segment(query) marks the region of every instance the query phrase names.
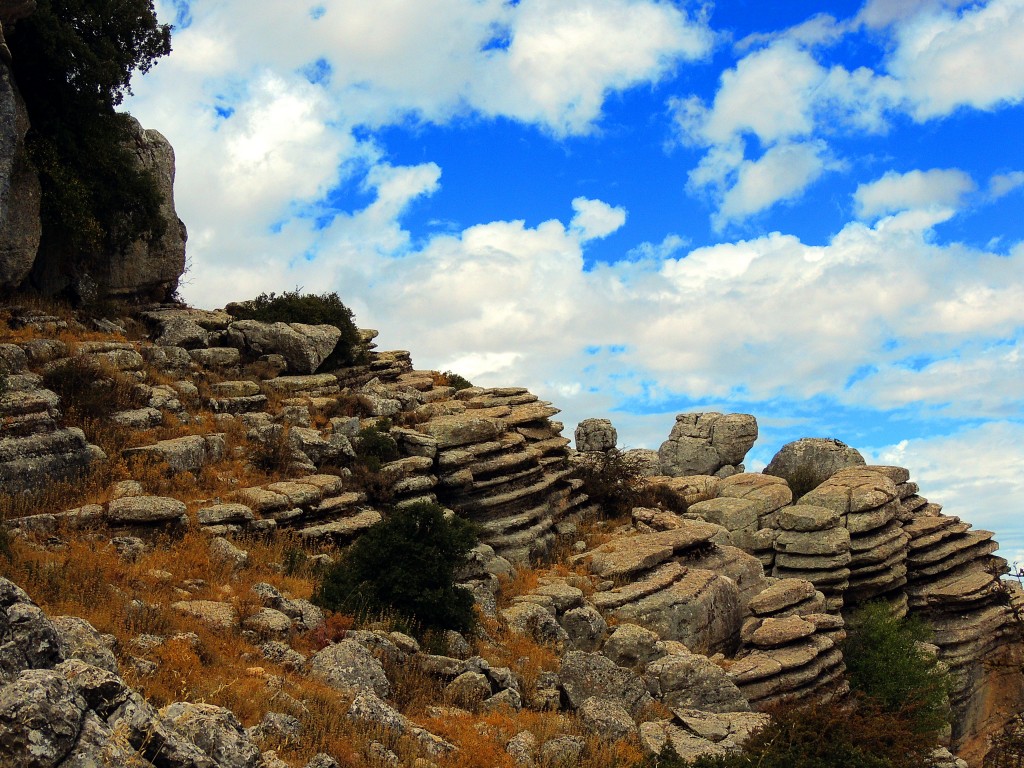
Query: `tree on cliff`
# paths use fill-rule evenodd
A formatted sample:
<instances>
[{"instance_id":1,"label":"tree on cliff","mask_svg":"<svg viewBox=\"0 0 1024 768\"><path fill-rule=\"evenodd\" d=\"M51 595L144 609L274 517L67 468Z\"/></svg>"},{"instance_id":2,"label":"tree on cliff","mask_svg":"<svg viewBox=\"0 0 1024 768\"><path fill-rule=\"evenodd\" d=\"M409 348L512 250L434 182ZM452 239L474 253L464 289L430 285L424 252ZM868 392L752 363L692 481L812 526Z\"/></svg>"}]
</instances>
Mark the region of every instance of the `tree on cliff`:
<instances>
[{"instance_id":1,"label":"tree on cliff","mask_svg":"<svg viewBox=\"0 0 1024 768\"><path fill-rule=\"evenodd\" d=\"M88 254L107 248L119 248L140 237L159 237L164 224L158 212L162 202L153 177L141 168L130 148L129 117L114 110L129 90L133 73L148 71L159 57L170 53L170 26L158 24L152 0L38 0L37 12L19 22L8 41L13 57L13 72L27 106L31 127L27 145L41 176L44 236L55 246Z\"/></svg>"}]
</instances>

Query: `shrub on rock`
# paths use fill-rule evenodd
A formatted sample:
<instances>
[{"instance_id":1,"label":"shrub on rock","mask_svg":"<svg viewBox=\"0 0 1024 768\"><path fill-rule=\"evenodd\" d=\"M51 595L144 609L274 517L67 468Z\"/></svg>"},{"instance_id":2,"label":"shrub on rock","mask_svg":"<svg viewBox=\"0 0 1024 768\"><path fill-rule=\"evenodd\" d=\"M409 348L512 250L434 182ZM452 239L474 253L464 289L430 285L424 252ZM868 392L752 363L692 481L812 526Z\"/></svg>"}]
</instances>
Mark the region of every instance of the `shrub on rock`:
<instances>
[{"instance_id":1,"label":"shrub on rock","mask_svg":"<svg viewBox=\"0 0 1024 768\"><path fill-rule=\"evenodd\" d=\"M360 340L359 331L355 325L352 311L345 306L336 292L320 294L303 294L297 290L281 293L264 293L251 300L229 304L225 309L237 320L254 320L271 323L278 322L312 325L329 324L341 330L341 336L330 356L320 365L320 369L326 370L355 362L357 355L357 345Z\"/></svg>"},{"instance_id":2,"label":"shrub on rock","mask_svg":"<svg viewBox=\"0 0 1024 768\"><path fill-rule=\"evenodd\" d=\"M470 550L477 542L476 529L470 522L456 516L447 519L441 506L431 502L419 502L392 511L357 540L342 559L326 571L313 596L313 602L327 609L346 612L362 619L391 615L409 622L422 631L450 629L469 631L474 625L473 599L470 592L455 585L455 573L465 564Z\"/></svg>"}]
</instances>

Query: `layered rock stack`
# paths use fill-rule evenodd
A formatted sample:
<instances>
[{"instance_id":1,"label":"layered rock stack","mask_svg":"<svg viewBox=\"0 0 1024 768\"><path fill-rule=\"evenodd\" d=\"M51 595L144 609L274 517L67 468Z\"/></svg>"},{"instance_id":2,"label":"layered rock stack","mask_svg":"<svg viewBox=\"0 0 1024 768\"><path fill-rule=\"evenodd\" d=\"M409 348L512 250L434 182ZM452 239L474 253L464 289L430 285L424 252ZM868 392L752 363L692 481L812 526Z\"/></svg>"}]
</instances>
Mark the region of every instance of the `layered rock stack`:
<instances>
[{"instance_id":1,"label":"layered rock stack","mask_svg":"<svg viewBox=\"0 0 1024 768\"><path fill-rule=\"evenodd\" d=\"M737 644L739 627L744 612L739 585L731 577L700 567L699 559L711 555L717 546L716 541L728 542L728 533L718 526L695 521L681 521L679 527L661 532L618 538L574 558L573 562L584 565L599 581L601 590L592 596L591 601L598 609L618 622L628 622L648 628L664 639L682 642L692 651L709 654L732 650Z\"/></svg>"},{"instance_id":2,"label":"layered rock stack","mask_svg":"<svg viewBox=\"0 0 1024 768\"><path fill-rule=\"evenodd\" d=\"M940 506L922 501L912 519L903 526L909 538L907 590L910 610L928 621L935 631L931 641L938 647L940 659L949 666L955 681L951 702L957 711L954 741L973 730L990 713L994 691L985 689L989 668L997 668L1006 662L999 659L1020 635L1014 614L1012 596L997 578L1007 570L1005 560L992 555L998 547L990 531L976 530L956 517L942 514Z\"/></svg>"},{"instance_id":3,"label":"layered rock stack","mask_svg":"<svg viewBox=\"0 0 1024 768\"><path fill-rule=\"evenodd\" d=\"M839 616L825 612L825 596L808 581L800 579L780 579L751 600L752 616L745 621L742 630L743 649L729 668L730 677L755 709L763 709L788 700L813 700L845 693L849 689L843 678L845 667L839 645L845 638L844 620Z\"/></svg>"},{"instance_id":4,"label":"layered rock stack","mask_svg":"<svg viewBox=\"0 0 1024 768\"><path fill-rule=\"evenodd\" d=\"M893 467L852 467L840 470L819 486L802 497L796 506L808 505L828 509L839 515L840 524L849 532L849 575L844 597L847 603L854 605L878 598L887 599L900 616L906 613L906 596L902 588L907 582L907 534L902 531L902 509L896 489L897 482L906 482L908 475L905 469Z\"/></svg>"},{"instance_id":5,"label":"layered rock stack","mask_svg":"<svg viewBox=\"0 0 1024 768\"><path fill-rule=\"evenodd\" d=\"M849 531L840 524L840 515L834 510L809 504L800 504L782 510L778 517L779 532L774 543L776 554L772 575L781 578L806 579L825 595L827 611L839 612L843 605L843 594L849 585L851 557L851 539Z\"/></svg>"},{"instance_id":6,"label":"layered rock stack","mask_svg":"<svg viewBox=\"0 0 1024 768\"><path fill-rule=\"evenodd\" d=\"M43 387L40 376L27 371L27 356L19 346L4 343L0 348L0 454L0 483L7 489L20 489L40 486L57 480L73 478L85 471L92 462L106 457L99 448L88 443L81 429L60 425L59 397L53 392Z\"/></svg>"}]
</instances>

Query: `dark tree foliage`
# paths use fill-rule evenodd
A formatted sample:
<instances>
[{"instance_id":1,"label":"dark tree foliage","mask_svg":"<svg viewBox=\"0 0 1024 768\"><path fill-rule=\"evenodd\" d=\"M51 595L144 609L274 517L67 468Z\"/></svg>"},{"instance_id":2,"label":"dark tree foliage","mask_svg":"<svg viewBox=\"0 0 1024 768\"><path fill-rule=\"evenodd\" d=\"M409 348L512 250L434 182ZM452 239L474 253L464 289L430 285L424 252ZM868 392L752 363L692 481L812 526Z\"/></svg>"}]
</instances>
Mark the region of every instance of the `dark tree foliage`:
<instances>
[{"instance_id":1,"label":"dark tree foliage","mask_svg":"<svg viewBox=\"0 0 1024 768\"><path fill-rule=\"evenodd\" d=\"M44 235L60 248L91 255L105 248L121 248L139 237L160 237L164 223L159 211L162 200L151 174L142 169L127 144L131 139L130 118L114 111L129 91L134 72L147 72L158 58L170 52L170 26L157 23L152 0L39 0L36 12L19 22L8 41L13 57L13 71L27 108L32 128L27 138L28 149L41 175Z\"/></svg>"},{"instance_id":2,"label":"dark tree foliage","mask_svg":"<svg viewBox=\"0 0 1024 768\"><path fill-rule=\"evenodd\" d=\"M643 506L648 497L648 488L642 460L614 448L606 452L581 454L573 475L583 482L582 489L591 501L599 506L603 517L613 519L628 515L635 506Z\"/></svg>"},{"instance_id":3,"label":"dark tree foliage","mask_svg":"<svg viewBox=\"0 0 1024 768\"><path fill-rule=\"evenodd\" d=\"M949 716L948 696L950 685L949 675L941 670L935 657L921 652L915 643L928 639L929 629L924 623L915 618L897 619L886 602L868 603L854 613L848 624L848 635L843 650L851 687L874 700L887 712L901 715L914 731L928 737L935 737L947 724Z\"/></svg>"},{"instance_id":4,"label":"dark tree foliage","mask_svg":"<svg viewBox=\"0 0 1024 768\"><path fill-rule=\"evenodd\" d=\"M434 502L421 502L389 512L383 521L372 527L357 540L342 559L326 571L313 596L313 602L325 608L351 614L362 620L390 616L408 621L417 633L448 629L467 631L474 627L473 598L468 591L455 585L455 573L465 562L469 551L477 542L476 528L468 521L458 517L446 519L442 508Z\"/></svg>"},{"instance_id":5,"label":"dark tree foliage","mask_svg":"<svg viewBox=\"0 0 1024 768\"><path fill-rule=\"evenodd\" d=\"M273 292L261 294L254 299L229 304L226 309L234 318L272 322L301 323L313 325L326 324L336 326L342 334L333 352L320 367L323 371L357 362L357 347L360 337L352 312L341 300L336 292L320 294L303 294L299 288L279 295Z\"/></svg>"}]
</instances>

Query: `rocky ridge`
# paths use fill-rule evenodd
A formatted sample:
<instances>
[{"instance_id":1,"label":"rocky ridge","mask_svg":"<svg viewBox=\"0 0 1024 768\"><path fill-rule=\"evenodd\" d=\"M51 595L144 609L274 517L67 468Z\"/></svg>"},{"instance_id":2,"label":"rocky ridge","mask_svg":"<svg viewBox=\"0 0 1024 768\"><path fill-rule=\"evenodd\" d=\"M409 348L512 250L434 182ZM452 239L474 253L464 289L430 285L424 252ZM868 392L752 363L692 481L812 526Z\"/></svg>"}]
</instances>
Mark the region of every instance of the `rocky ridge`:
<instances>
[{"instance_id":1,"label":"rocky ridge","mask_svg":"<svg viewBox=\"0 0 1024 768\"><path fill-rule=\"evenodd\" d=\"M319 370L331 331L314 326L238 325L229 314L165 305L144 310L133 333L110 331L104 340L74 341L75 321L16 309L8 323L32 331L0 346L5 382L0 471L29 485L118 458L197 477L262 446L276 451L279 478L206 499L183 499L126 481L99 502L7 520L15 535L43 544L76 535L97 536L130 558L164 535L200 531L208 537L211 555L235 569L246 568L250 537L294 536L307 547L345 546L386 513L381 499L352 484L362 429L381 422L400 453L377 474L390 504L431 499L479 523L483 539L463 577L484 613L508 632L557 651L559 668L525 685L523 672L481 657L457 658L426 654L409 638L378 632L350 632L310 657L290 644L296 635L323 626L323 613L267 584L253 586L255 609L182 591L172 610L221 632L244 631L263 638L266 657L352 696L350 715L411 738L423 760L442 760L458 746L399 712L389 700L396 680L384 669L416 669L443 687L445 701L461 710L533 709L570 711L596 733L616 733L654 751L669 739L681 754L721 753L737 747L764 720L759 711L781 702L840 696L846 692L840 643L845 635L844 612L875 598L925 618L934 626L936 652L956 676L951 747L975 759L974 740L1021 700L1021 690L992 690L990 669L1015 648L1013 615L997 576L1005 570L990 533L975 530L924 499L904 468L856 465L835 469L798 499L782 477L736 471L756 429L747 418L686 416L678 424L737 424L717 432L739 441L716 458L730 462L705 475L665 475L666 464L649 465L664 506L635 508L630 520L593 538L580 528L594 508L572 471L574 454L551 405L521 387L453 389L435 372L414 370L407 351L377 352L372 331L362 332L362 363L333 371ZM118 411L111 418L138 439L118 457L106 457L64 418L59 397L43 386L41 374L81 358L102 361L110 376L132 381L139 406ZM66 666L68 653L35 666L14 666L0 694L33 701L37 688L69 712L68 735L46 765L79 765L71 757L86 746L111 750L111 734L128 727L71 680L99 673ZM243 738L232 714L184 703L145 713L198 764L234 765L201 736L210 722L248 756L242 764L280 767ZM566 571L551 571L507 605L497 604L500 582L561 543L572 545ZM506 748L535 760L584 748L569 734L531 745L527 733ZM614 427L604 422L581 442L593 452L614 449ZM697 442L716 440L713 429L674 444L707 453ZM125 684L103 678L120 701L136 700ZM189 434L167 436L170 422Z\"/></svg>"}]
</instances>

